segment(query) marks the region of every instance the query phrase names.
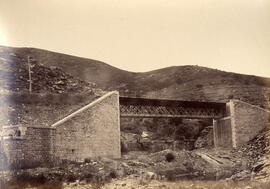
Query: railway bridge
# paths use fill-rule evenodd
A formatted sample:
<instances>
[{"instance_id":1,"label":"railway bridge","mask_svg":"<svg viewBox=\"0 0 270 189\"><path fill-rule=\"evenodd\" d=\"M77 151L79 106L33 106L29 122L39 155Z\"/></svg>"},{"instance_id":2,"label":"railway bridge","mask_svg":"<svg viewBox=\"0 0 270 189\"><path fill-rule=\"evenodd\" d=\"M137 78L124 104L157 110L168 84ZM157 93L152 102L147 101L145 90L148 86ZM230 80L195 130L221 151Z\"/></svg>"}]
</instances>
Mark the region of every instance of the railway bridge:
<instances>
[{"instance_id":1,"label":"railway bridge","mask_svg":"<svg viewBox=\"0 0 270 189\"><path fill-rule=\"evenodd\" d=\"M119 97L120 111L120 117L134 117L157 118L177 118L200 119L213 119L214 141L215 147L230 148L240 146L255 137L268 123L269 115L268 111L259 107L237 100L232 100L226 103L216 102L185 101L178 100L158 99L137 98L123 97Z\"/></svg>"},{"instance_id":2,"label":"railway bridge","mask_svg":"<svg viewBox=\"0 0 270 189\"><path fill-rule=\"evenodd\" d=\"M224 117L226 110L226 103L208 102L184 101L175 100L155 99L137 98L121 97L119 98L120 106L120 117L139 117L162 118L201 118L199 119L207 118L218 119Z\"/></svg>"},{"instance_id":3,"label":"railway bridge","mask_svg":"<svg viewBox=\"0 0 270 189\"><path fill-rule=\"evenodd\" d=\"M28 162L35 163L67 159L74 161L82 161L86 158L93 157L110 157L117 158L121 157L120 132L120 127L121 117L177 118L200 119L213 119L214 143L216 148L236 148L252 139L269 124L269 111L242 101L236 100L231 100L225 103L172 100L139 98L119 97L118 91L113 91L94 99L89 104L85 105L69 115L63 117L49 127L43 127L39 125L23 125L5 126L0 133L2 146L1 151L8 155L8 163ZM35 102L32 97L27 102ZM58 100L52 100L51 103L58 102ZM78 101L72 101L76 106ZM52 98L47 98L46 102Z\"/></svg>"}]
</instances>

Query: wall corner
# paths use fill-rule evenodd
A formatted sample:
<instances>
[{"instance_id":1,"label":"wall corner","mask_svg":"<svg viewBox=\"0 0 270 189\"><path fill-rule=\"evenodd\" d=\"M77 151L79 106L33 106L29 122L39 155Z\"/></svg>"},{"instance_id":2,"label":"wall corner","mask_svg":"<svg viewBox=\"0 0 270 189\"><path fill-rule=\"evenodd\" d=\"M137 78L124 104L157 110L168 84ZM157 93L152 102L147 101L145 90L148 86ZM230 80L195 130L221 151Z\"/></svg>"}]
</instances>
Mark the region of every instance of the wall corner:
<instances>
[{"instance_id":1,"label":"wall corner","mask_svg":"<svg viewBox=\"0 0 270 189\"><path fill-rule=\"evenodd\" d=\"M236 100L231 99L228 104L229 106L229 111L231 119L231 123L232 137L232 147L235 148L237 147L236 130L235 117L235 111L234 104L235 106L234 101Z\"/></svg>"}]
</instances>

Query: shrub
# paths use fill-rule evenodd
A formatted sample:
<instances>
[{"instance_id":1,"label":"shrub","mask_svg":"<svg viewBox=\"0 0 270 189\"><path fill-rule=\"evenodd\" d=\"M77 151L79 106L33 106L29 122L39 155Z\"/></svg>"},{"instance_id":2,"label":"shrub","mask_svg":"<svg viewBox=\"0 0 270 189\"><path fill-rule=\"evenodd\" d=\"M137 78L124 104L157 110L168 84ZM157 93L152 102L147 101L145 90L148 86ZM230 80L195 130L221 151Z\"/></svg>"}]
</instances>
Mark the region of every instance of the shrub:
<instances>
[{"instance_id":1,"label":"shrub","mask_svg":"<svg viewBox=\"0 0 270 189\"><path fill-rule=\"evenodd\" d=\"M175 159L175 158L174 154L170 153L168 153L165 155L166 161L171 162Z\"/></svg>"},{"instance_id":2,"label":"shrub","mask_svg":"<svg viewBox=\"0 0 270 189\"><path fill-rule=\"evenodd\" d=\"M109 175L111 178L117 178L117 175L115 171L111 171Z\"/></svg>"},{"instance_id":3,"label":"shrub","mask_svg":"<svg viewBox=\"0 0 270 189\"><path fill-rule=\"evenodd\" d=\"M84 163L90 163L91 161L91 159L89 158L85 158L84 161Z\"/></svg>"},{"instance_id":4,"label":"shrub","mask_svg":"<svg viewBox=\"0 0 270 189\"><path fill-rule=\"evenodd\" d=\"M197 88L201 89L203 86L202 84L197 84L196 87Z\"/></svg>"},{"instance_id":5,"label":"shrub","mask_svg":"<svg viewBox=\"0 0 270 189\"><path fill-rule=\"evenodd\" d=\"M75 182L77 180L75 175L73 175L72 173L67 175L66 176L65 180L68 182Z\"/></svg>"}]
</instances>

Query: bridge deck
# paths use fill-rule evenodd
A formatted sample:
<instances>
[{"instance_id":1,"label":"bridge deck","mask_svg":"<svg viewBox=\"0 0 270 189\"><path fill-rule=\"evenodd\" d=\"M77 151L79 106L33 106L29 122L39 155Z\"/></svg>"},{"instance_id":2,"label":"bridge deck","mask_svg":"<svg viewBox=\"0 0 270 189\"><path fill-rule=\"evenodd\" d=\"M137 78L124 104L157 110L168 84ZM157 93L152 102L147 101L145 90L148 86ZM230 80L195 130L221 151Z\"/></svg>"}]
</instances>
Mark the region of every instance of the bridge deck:
<instances>
[{"instance_id":1,"label":"bridge deck","mask_svg":"<svg viewBox=\"0 0 270 189\"><path fill-rule=\"evenodd\" d=\"M160 99L133 98L127 97L120 97L119 102L120 100L120 117L158 117L162 118L166 117L171 118L175 117L188 118L219 118L223 117L226 109L226 103L209 102L187 101L170 100Z\"/></svg>"}]
</instances>

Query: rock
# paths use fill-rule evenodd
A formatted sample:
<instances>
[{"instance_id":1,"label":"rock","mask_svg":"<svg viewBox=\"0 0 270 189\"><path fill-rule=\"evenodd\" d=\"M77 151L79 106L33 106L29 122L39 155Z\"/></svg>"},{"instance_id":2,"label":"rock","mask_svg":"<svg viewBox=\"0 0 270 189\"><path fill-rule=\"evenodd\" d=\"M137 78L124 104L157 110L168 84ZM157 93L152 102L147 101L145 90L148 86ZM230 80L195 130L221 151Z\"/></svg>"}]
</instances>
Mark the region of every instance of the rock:
<instances>
[{"instance_id":1,"label":"rock","mask_svg":"<svg viewBox=\"0 0 270 189\"><path fill-rule=\"evenodd\" d=\"M254 172L258 172L262 170L263 169L264 163L258 163L259 164L255 164L253 167L252 171Z\"/></svg>"},{"instance_id":2,"label":"rock","mask_svg":"<svg viewBox=\"0 0 270 189\"><path fill-rule=\"evenodd\" d=\"M156 173L148 171L149 172L144 173L142 177L142 179L149 180L157 179L158 177Z\"/></svg>"},{"instance_id":3,"label":"rock","mask_svg":"<svg viewBox=\"0 0 270 189\"><path fill-rule=\"evenodd\" d=\"M139 167L143 167L146 168L147 166L147 164L133 160L134 161L130 161L127 163L131 166Z\"/></svg>"},{"instance_id":4,"label":"rock","mask_svg":"<svg viewBox=\"0 0 270 189\"><path fill-rule=\"evenodd\" d=\"M233 180L241 181L250 180L251 178L251 172L247 171L249 170L243 170L245 171L238 172L238 173L231 176L230 179Z\"/></svg>"},{"instance_id":5,"label":"rock","mask_svg":"<svg viewBox=\"0 0 270 189\"><path fill-rule=\"evenodd\" d=\"M147 138L139 138L137 141L138 145L139 143L140 149L140 150L144 151L147 150L151 150L152 148L153 141L151 139Z\"/></svg>"},{"instance_id":6,"label":"rock","mask_svg":"<svg viewBox=\"0 0 270 189\"><path fill-rule=\"evenodd\" d=\"M137 134L122 132L121 133L121 151L123 152L136 151L140 149L141 147L139 143L138 142L139 135Z\"/></svg>"},{"instance_id":7,"label":"rock","mask_svg":"<svg viewBox=\"0 0 270 189\"><path fill-rule=\"evenodd\" d=\"M143 131L141 135L141 137L145 138L149 136L148 132L144 131Z\"/></svg>"},{"instance_id":8,"label":"rock","mask_svg":"<svg viewBox=\"0 0 270 189\"><path fill-rule=\"evenodd\" d=\"M194 147L196 148L194 149L203 148L210 148L214 146L213 133L213 127L211 126L207 127L206 127L201 131L200 135L195 142Z\"/></svg>"}]
</instances>

